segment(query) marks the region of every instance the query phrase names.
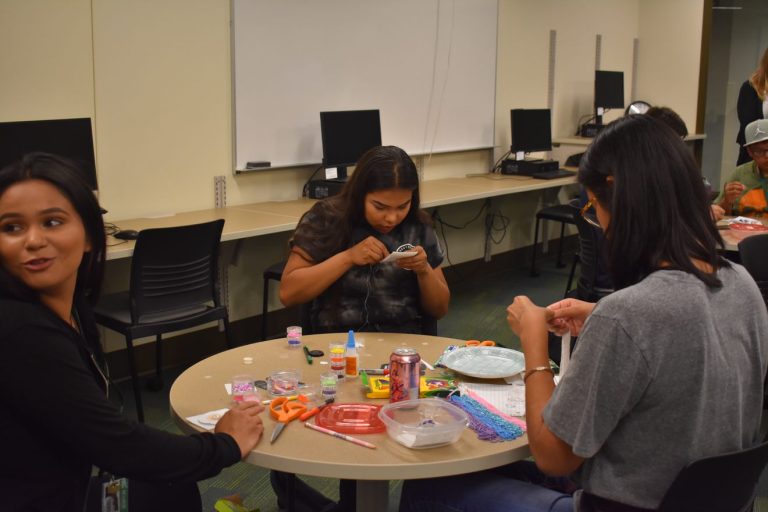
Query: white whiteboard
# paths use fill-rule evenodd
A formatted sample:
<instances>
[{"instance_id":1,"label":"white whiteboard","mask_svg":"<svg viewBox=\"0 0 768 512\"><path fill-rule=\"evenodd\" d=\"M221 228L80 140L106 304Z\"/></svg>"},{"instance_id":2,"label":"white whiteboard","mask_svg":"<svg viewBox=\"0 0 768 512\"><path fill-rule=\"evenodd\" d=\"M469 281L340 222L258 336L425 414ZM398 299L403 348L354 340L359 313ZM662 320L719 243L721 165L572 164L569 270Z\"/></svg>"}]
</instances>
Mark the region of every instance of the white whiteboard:
<instances>
[{"instance_id":1,"label":"white whiteboard","mask_svg":"<svg viewBox=\"0 0 768 512\"><path fill-rule=\"evenodd\" d=\"M247 161L270 161L273 167L319 163L322 158L319 119L320 111L372 109L381 110L382 142L386 145L396 145L414 154L493 146L497 19L497 0L232 0L235 170L244 170Z\"/></svg>"}]
</instances>

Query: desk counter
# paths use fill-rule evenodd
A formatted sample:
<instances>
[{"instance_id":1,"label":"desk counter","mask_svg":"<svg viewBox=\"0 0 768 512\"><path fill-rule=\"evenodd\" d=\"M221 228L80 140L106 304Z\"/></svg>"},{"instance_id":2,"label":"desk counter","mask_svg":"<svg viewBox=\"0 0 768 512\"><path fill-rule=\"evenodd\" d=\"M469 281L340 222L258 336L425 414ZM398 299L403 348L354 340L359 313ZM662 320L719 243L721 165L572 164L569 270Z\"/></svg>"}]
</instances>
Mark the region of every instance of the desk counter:
<instances>
[{"instance_id":1,"label":"desk counter","mask_svg":"<svg viewBox=\"0 0 768 512\"><path fill-rule=\"evenodd\" d=\"M289 231L295 228L300 216L271 213L260 208L251 210L246 207L229 207L186 212L173 215L153 218L143 218L119 221L116 223L120 229L133 229L138 230L179 226L207 222L219 219L225 219L221 240L226 241L258 236L274 233ZM107 260L132 257L135 241L127 241L117 240L110 236L107 240Z\"/></svg>"},{"instance_id":2,"label":"desk counter","mask_svg":"<svg viewBox=\"0 0 768 512\"><path fill-rule=\"evenodd\" d=\"M314 204L315 200L302 198L288 201L274 201L187 212L156 218L139 218L114 222L121 229L131 229L138 230L152 228L170 227L205 222L221 218L226 219L222 234L222 241L229 241L275 233L291 231L295 228L302 214ZM476 177L442 179L422 182L421 187L421 207L427 208L498 196L530 191L555 188L576 183L576 177L569 177L551 180L539 180L527 177L507 176L501 177L497 175L484 174ZM132 255L135 241L123 241L108 237L107 260L126 258Z\"/></svg>"},{"instance_id":3,"label":"desk counter","mask_svg":"<svg viewBox=\"0 0 768 512\"><path fill-rule=\"evenodd\" d=\"M552 141L553 146L567 145L582 146L587 146L592 143L593 137L569 136L564 136L562 137L555 137ZM706 139L706 134L702 133L690 134L683 138L686 141L701 141Z\"/></svg>"}]
</instances>

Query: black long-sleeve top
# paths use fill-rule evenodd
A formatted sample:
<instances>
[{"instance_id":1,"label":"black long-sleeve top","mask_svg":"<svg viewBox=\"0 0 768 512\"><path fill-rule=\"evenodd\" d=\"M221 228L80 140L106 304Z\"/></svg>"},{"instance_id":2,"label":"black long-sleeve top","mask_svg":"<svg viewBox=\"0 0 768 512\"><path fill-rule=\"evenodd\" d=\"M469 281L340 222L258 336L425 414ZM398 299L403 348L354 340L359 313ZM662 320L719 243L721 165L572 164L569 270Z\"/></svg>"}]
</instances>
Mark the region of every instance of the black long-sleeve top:
<instances>
[{"instance_id":1,"label":"black long-sleeve top","mask_svg":"<svg viewBox=\"0 0 768 512\"><path fill-rule=\"evenodd\" d=\"M93 356L99 357L98 333L89 309L82 304L78 306L82 335L43 305L0 298L0 455L0 511L81 511L92 464L118 475L145 481L190 482L210 477L240 459L240 451L234 439L226 434L175 435L140 424L121 415L116 406L106 398L104 381Z\"/></svg>"},{"instance_id":2,"label":"black long-sleeve top","mask_svg":"<svg viewBox=\"0 0 768 512\"><path fill-rule=\"evenodd\" d=\"M755 120L763 118L763 102L748 79L742 85L740 89L737 101L737 114L739 121L739 130L737 136L737 141L739 145L739 155L737 161L737 166L752 160L743 145L746 141L745 136L745 129L748 124Z\"/></svg>"}]
</instances>

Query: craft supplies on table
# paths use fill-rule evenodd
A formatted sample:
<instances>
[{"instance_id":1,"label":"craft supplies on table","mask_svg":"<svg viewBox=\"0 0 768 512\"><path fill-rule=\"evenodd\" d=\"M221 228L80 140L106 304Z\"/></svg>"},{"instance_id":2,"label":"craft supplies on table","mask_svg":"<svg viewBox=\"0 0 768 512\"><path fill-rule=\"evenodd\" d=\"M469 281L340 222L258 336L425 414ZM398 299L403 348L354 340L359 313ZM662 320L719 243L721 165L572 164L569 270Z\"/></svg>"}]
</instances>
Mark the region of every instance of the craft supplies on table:
<instances>
[{"instance_id":1,"label":"craft supplies on table","mask_svg":"<svg viewBox=\"0 0 768 512\"><path fill-rule=\"evenodd\" d=\"M455 380L450 378L420 376L419 395L421 397L447 396L450 392L456 388ZM366 397L371 398L389 398L389 376L385 376L361 374L361 381L367 389Z\"/></svg>"}]
</instances>

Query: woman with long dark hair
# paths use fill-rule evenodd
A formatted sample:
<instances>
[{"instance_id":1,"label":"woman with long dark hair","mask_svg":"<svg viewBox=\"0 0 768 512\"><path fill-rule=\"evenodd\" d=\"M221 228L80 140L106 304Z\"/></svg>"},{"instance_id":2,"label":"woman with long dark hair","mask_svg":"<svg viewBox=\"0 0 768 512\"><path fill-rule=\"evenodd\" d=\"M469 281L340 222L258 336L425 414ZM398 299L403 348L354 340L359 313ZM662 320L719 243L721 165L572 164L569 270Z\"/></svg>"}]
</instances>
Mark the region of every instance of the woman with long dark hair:
<instances>
[{"instance_id":1,"label":"woman with long dark hair","mask_svg":"<svg viewBox=\"0 0 768 512\"><path fill-rule=\"evenodd\" d=\"M280 299L287 306L310 303L311 332L317 333L357 331L422 333L426 326L447 314L450 292L441 268L443 253L428 216L420 207L419 178L414 161L401 149L394 146L379 146L369 150L360 158L353 173L339 195L319 201L302 217L290 242L291 250L281 281ZM339 504L332 502L299 480L294 485L298 510L318 512L355 510L355 481L341 480ZM271 480L280 505L286 505L291 475L273 470ZM389 262L383 260L399 249L407 249L412 255Z\"/></svg>"},{"instance_id":2,"label":"woman with long dark hair","mask_svg":"<svg viewBox=\"0 0 768 512\"><path fill-rule=\"evenodd\" d=\"M618 290L593 304L568 298L543 309L521 295L508 308L508 323L520 339L524 353L527 434L536 469L522 462L499 470L444 480L405 482L401 510L427 510L428 503L439 502L461 511L575 510L592 511L655 511L674 478L685 465L702 457L750 448L758 442L768 350L768 313L756 284L743 267L728 262L717 253L723 243L713 223L704 187L692 155L671 129L644 115L624 117L610 124L593 141L581 163L578 181L586 188L589 200L582 212L594 205L597 218L588 218L605 230L608 269ZM547 328L569 331L580 336L567 372L556 388L547 353Z\"/></svg>"},{"instance_id":3,"label":"woman with long dark hair","mask_svg":"<svg viewBox=\"0 0 768 512\"><path fill-rule=\"evenodd\" d=\"M350 329L358 331L420 332L423 314L438 319L447 313L450 292L441 269L443 254L427 215L420 208L419 181L417 170L412 160L402 149L392 146L382 146L371 149L362 156L354 172L339 195L318 202L302 218L291 240L291 252L283 274L280 289L280 300L287 306L311 302L312 332L344 332ZM415 254L389 263L381 261L406 243Z\"/></svg>"},{"instance_id":4,"label":"woman with long dark hair","mask_svg":"<svg viewBox=\"0 0 768 512\"><path fill-rule=\"evenodd\" d=\"M99 205L74 162L52 155L35 152L0 170L0 448L4 462L0 467L0 511L46 511L83 512L93 465L130 480L129 499L130 512L165 509L201 510L200 498L195 482L214 475L243 458L252 450L262 435L261 405L239 406L225 414L218 423L213 434L175 435L140 424L123 416L107 396L109 386L97 329L90 310L99 293L105 255L105 233Z\"/></svg>"},{"instance_id":5,"label":"woman with long dark hair","mask_svg":"<svg viewBox=\"0 0 768 512\"><path fill-rule=\"evenodd\" d=\"M746 142L745 129L747 125L756 120L768 118L768 48L766 48L756 68L749 78L742 85L739 92L737 102L737 114L739 122L739 130L737 136L737 142L739 146L739 154L737 160L737 167L752 160L745 146Z\"/></svg>"}]
</instances>

